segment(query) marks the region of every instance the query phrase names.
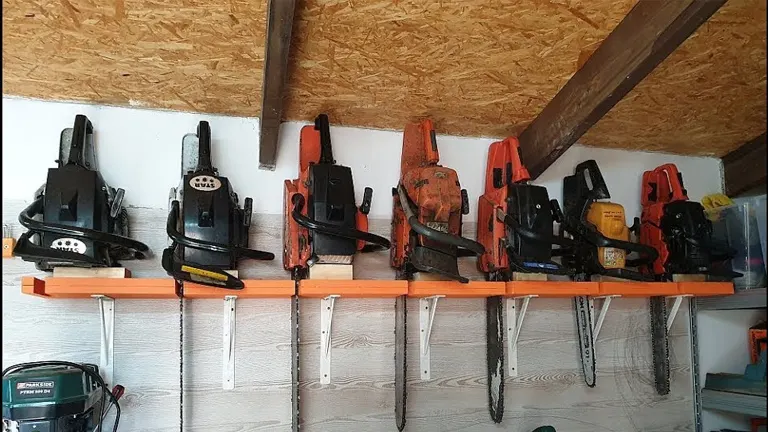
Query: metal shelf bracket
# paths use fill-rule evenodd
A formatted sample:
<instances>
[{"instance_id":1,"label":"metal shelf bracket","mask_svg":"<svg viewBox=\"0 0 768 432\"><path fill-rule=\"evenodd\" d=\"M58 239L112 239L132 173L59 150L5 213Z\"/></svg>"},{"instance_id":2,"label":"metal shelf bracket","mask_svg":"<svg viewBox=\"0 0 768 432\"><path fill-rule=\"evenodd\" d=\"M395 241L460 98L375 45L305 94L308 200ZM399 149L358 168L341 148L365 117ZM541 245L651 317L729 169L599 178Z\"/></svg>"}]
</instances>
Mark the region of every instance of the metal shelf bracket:
<instances>
[{"instance_id":1,"label":"metal shelf bracket","mask_svg":"<svg viewBox=\"0 0 768 432\"><path fill-rule=\"evenodd\" d=\"M100 321L100 352L99 369L105 383L110 386L114 384L113 378L114 376L114 299L104 295L92 295L98 302Z\"/></svg>"},{"instance_id":2,"label":"metal shelf bracket","mask_svg":"<svg viewBox=\"0 0 768 432\"><path fill-rule=\"evenodd\" d=\"M233 390L235 386L235 347L236 325L236 302L237 296L232 295L224 296L223 333L223 362L222 377L223 381L222 386L224 390Z\"/></svg>"},{"instance_id":3,"label":"metal shelf bracket","mask_svg":"<svg viewBox=\"0 0 768 432\"><path fill-rule=\"evenodd\" d=\"M320 365L320 384L325 385L330 384L331 368L331 340L332 322L335 303L336 298L341 297L338 295L329 295L321 300L321 333L320 338L321 342Z\"/></svg>"},{"instance_id":4,"label":"metal shelf bracket","mask_svg":"<svg viewBox=\"0 0 768 432\"><path fill-rule=\"evenodd\" d=\"M436 295L419 299L420 319L420 356L421 380L429 380L431 373L430 361L431 355L430 342L437 305L438 300L445 295Z\"/></svg>"},{"instance_id":5,"label":"metal shelf bracket","mask_svg":"<svg viewBox=\"0 0 768 432\"><path fill-rule=\"evenodd\" d=\"M667 299L672 299L673 303L669 313L668 313L666 325L668 332L671 329L675 319L683 300L683 298L688 297L693 297L692 295L686 294L685 295L671 296L667 297Z\"/></svg>"},{"instance_id":6,"label":"metal shelf bracket","mask_svg":"<svg viewBox=\"0 0 768 432\"><path fill-rule=\"evenodd\" d=\"M592 326L593 342L597 340L601 329L608 311L613 298L620 298L620 295L607 295L603 296L589 297L590 316L595 317L595 300L602 300L597 316L596 320L592 319Z\"/></svg>"},{"instance_id":7,"label":"metal shelf bracket","mask_svg":"<svg viewBox=\"0 0 768 432\"><path fill-rule=\"evenodd\" d=\"M527 295L518 297L510 297L506 299L507 322L508 324L507 330L508 348L508 375L514 377L518 376L517 351L517 345L520 333L531 298L539 297L536 295ZM521 304L518 312L517 300L521 300Z\"/></svg>"}]
</instances>

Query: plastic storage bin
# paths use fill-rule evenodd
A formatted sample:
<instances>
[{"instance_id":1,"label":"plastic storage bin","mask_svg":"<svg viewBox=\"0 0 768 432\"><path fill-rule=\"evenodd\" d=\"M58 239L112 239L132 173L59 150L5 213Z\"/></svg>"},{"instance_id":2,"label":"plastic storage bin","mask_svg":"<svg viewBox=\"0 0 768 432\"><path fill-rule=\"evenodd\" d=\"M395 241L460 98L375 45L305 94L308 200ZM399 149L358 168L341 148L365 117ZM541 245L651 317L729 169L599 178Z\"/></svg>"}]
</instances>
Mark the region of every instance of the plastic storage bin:
<instances>
[{"instance_id":1,"label":"plastic storage bin","mask_svg":"<svg viewBox=\"0 0 768 432\"><path fill-rule=\"evenodd\" d=\"M764 227L760 228L757 220L759 204L752 200L746 200L730 206L706 210L707 216L713 223L713 239L718 242L725 243L737 252L731 262L732 270L744 275L734 280L734 288L741 289L761 288L766 286L766 266L763 253L765 242L761 243L760 232ZM762 219L765 220L765 209L763 200Z\"/></svg>"}]
</instances>

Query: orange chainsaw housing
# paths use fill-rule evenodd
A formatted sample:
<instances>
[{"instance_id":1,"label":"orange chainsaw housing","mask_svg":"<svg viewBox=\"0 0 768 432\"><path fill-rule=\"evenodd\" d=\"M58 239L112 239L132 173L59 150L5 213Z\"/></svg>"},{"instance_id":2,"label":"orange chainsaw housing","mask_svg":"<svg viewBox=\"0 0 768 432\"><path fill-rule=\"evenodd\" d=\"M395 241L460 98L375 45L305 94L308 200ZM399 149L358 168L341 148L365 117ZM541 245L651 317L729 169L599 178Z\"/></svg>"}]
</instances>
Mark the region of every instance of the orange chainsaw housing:
<instances>
[{"instance_id":1,"label":"orange chainsaw housing","mask_svg":"<svg viewBox=\"0 0 768 432\"><path fill-rule=\"evenodd\" d=\"M299 162L299 178L294 180L284 180L284 226L283 237L284 241L283 260L284 269L291 270L297 267L307 268L307 262L311 255L310 238L309 230L299 225L291 216L293 209L293 196L299 194L304 197L305 202L309 202L309 166L319 162L321 153L321 143L320 132L312 125L308 125L301 128L299 149L300 153ZM356 228L361 231L368 232L368 217L358 209L356 216ZM358 240L357 247L358 251L362 250L366 241ZM305 205L301 213L307 217L309 205Z\"/></svg>"},{"instance_id":2,"label":"orange chainsaw housing","mask_svg":"<svg viewBox=\"0 0 768 432\"><path fill-rule=\"evenodd\" d=\"M675 164L664 164L651 171L644 172L642 180L641 205L642 207L640 233L639 237L640 243L654 247L658 252L658 258L649 266L640 266L640 272L647 274L661 275L667 272L664 265L669 257L669 253L661 227L661 220L664 213L664 205L674 201L688 201L687 194L680 181L681 176Z\"/></svg>"},{"instance_id":3,"label":"orange chainsaw housing","mask_svg":"<svg viewBox=\"0 0 768 432\"><path fill-rule=\"evenodd\" d=\"M519 140L515 137L509 137L502 141L491 144L488 155L486 173L484 194L479 198L478 209L478 225L477 230L478 240L485 248L486 252L478 258L478 266L481 272L488 273L509 267L508 257L504 250L503 241L506 235L506 229L504 223L497 218L495 213L498 209L507 215L507 205L508 191L507 182L501 182L501 185L496 184L494 177L494 170L499 170L503 173L510 173L512 183L518 183L530 180L530 175L522 163L519 156Z\"/></svg>"},{"instance_id":4,"label":"orange chainsaw housing","mask_svg":"<svg viewBox=\"0 0 768 432\"><path fill-rule=\"evenodd\" d=\"M432 120L426 119L419 122L406 125L404 132L401 160L401 175L400 182L409 197L419 209L418 215L419 221L425 225L457 236L461 236L462 208L462 201L460 184L455 170L438 165L439 157ZM393 195L392 244L390 255L391 267L402 268L410 249L410 236L411 228L396 192ZM419 241L423 244L429 244L429 240L419 236Z\"/></svg>"}]
</instances>

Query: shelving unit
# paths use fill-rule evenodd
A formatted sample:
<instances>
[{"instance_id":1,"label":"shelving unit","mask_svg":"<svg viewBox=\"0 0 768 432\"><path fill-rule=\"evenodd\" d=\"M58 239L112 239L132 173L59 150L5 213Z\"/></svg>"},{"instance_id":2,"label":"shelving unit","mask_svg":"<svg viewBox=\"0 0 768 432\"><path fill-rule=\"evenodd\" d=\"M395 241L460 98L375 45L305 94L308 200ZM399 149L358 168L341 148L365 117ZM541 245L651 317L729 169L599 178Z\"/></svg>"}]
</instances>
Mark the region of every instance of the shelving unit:
<instances>
[{"instance_id":1,"label":"shelving unit","mask_svg":"<svg viewBox=\"0 0 768 432\"><path fill-rule=\"evenodd\" d=\"M766 308L766 288L753 289L738 291L731 295L724 296L702 297L696 299L697 308L700 310L725 310L748 309Z\"/></svg>"},{"instance_id":2,"label":"shelving unit","mask_svg":"<svg viewBox=\"0 0 768 432\"><path fill-rule=\"evenodd\" d=\"M691 322L692 352L696 407L696 432L725 429L748 429L749 418L766 416L766 396L730 392L706 388L702 388L707 373L742 373L749 359L746 346L747 328L766 316L759 311L766 308L766 288L735 291L733 295L721 295L696 298L691 305ZM702 341L708 342L702 346Z\"/></svg>"},{"instance_id":3,"label":"shelving unit","mask_svg":"<svg viewBox=\"0 0 768 432\"><path fill-rule=\"evenodd\" d=\"M702 389L701 394L702 408L741 414L753 417L764 417L766 413L766 405L767 401L766 396L753 395L720 391L708 389Z\"/></svg>"}]
</instances>

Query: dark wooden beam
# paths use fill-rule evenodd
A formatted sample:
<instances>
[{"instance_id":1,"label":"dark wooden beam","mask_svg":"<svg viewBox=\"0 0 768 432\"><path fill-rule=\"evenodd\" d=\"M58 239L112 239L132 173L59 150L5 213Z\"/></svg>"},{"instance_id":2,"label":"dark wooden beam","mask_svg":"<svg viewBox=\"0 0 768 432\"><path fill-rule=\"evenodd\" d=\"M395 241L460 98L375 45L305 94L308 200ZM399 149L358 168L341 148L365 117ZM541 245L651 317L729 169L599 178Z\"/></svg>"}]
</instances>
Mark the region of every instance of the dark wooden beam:
<instances>
[{"instance_id":1,"label":"dark wooden beam","mask_svg":"<svg viewBox=\"0 0 768 432\"><path fill-rule=\"evenodd\" d=\"M737 149L731 152L722 158L724 171L724 179L726 195L730 197L735 197L745 192L748 192L761 186L765 188L766 182L766 133L765 133L744 144Z\"/></svg>"},{"instance_id":2,"label":"dark wooden beam","mask_svg":"<svg viewBox=\"0 0 768 432\"><path fill-rule=\"evenodd\" d=\"M281 123L285 81L288 74L288 61L295 4L295 0L269 0L267 15L264 68L263 72L262 103L260 125L260 134L259 169L274 170L276 165L280 123Z\"/></svg>"},{"instance_id":3,"label":"dark wooden beam","mask_svg":"<svg viewBox=\"0 0 768 432\"><path fill-rule=\"evenodd\" d=\"M534 179L542 173L620 100L724 4L726 0L640 0L583 65L519 136L523 160Z\"/></svg>"}]
</instances>

